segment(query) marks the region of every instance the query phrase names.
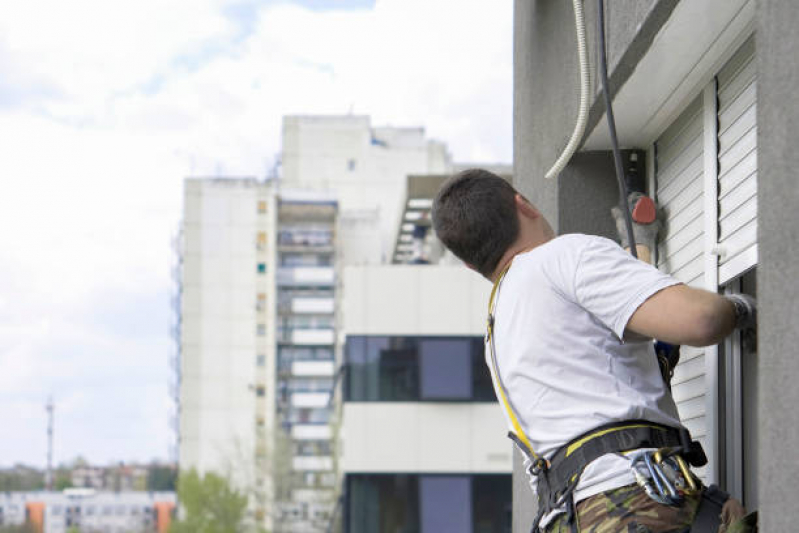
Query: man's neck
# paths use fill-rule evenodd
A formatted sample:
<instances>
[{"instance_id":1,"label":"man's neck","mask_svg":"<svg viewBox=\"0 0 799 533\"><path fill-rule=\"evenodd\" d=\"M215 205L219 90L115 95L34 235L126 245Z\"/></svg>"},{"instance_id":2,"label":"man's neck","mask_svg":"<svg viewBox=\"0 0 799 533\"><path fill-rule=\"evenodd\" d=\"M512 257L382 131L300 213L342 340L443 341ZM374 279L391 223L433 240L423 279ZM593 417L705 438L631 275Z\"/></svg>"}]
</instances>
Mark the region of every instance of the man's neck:
<instances>
[{"instance_id":1,"label":"man's neck","mask_svg":"<svg viewBox=\"0 0 799 533\"><path fill-rule=\"evenodd\" d=\"M510 247L498 262L497 267L491 276L490 281L495 284L501 274L509 265L517 255L528 252L535 248L552 240L553 236L544 236L539 239L527 239L516 244Z\"/></svg>"}]
</instances>

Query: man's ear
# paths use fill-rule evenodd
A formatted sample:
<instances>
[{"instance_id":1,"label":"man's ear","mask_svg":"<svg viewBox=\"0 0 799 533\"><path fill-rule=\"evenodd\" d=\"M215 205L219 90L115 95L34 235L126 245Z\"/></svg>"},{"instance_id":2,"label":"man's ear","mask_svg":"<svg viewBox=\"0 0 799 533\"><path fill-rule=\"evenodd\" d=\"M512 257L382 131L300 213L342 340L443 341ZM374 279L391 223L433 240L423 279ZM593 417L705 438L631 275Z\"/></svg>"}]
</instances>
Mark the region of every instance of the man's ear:
<instances>
[{"instance_id":1,"label":"man's ear","mask_svg":"<svg viewBox=\"0 0 799 533\"><path fill-rule=\"evenodd\" d=\"M522 215L528 217L526 218L535 219L541 217L541 213L525 198L520 194L516 193L514 197L514 201L518 212Z\"/></svg>"}]
</instances>

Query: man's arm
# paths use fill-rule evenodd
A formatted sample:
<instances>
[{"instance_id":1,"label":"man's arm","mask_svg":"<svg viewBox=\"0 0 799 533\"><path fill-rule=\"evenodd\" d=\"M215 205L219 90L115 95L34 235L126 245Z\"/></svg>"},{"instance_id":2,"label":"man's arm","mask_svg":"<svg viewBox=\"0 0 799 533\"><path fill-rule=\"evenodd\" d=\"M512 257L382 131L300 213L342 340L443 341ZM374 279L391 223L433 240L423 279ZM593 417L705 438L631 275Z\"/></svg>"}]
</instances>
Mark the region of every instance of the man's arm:
<instances>
[{"instance_id":1,"label":"man's arm","mask_svg":"<svg viewBox=\"0 0 799 533\"><path fill-rule=\"evenodd\" d=\"M696 346L704 346L716 344L732 332L736 326L737 317L735 305L727 298L714 293L680 284L665 288L648 298L633 314L627 324L625 332L631 332L659 339L672 344Z\"/></svg>"}]
</instances>

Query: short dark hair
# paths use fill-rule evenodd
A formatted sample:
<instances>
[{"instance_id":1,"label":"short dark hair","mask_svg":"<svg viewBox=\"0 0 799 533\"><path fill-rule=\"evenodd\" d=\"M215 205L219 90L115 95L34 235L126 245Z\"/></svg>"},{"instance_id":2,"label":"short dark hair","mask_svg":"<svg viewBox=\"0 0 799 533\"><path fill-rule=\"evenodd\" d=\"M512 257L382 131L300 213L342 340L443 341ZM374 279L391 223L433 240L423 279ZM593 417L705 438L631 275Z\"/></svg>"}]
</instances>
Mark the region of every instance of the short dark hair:
<instances>
[{"instance_id":1,"label":"short dark hair","mask_svg":"<svg viewBox=\"0 0 799 533\"><path fill-rule=\"evenodd\" d=\"M490 278L501 258L518 237L519 227L515 204L516 190L504 179L486 170L480 169L469 169L455 175L445 182L434 199L432 210L433 225L438 238L459 258L473 267L484 276Z\"/></svg>"}]
</instances>

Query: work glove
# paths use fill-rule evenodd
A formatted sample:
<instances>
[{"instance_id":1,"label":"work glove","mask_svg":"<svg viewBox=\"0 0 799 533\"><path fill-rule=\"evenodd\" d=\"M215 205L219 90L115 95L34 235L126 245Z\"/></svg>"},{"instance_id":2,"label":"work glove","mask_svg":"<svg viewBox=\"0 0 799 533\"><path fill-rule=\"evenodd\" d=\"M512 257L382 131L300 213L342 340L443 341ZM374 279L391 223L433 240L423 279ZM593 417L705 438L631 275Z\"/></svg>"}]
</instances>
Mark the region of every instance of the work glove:
<instances>
[{"instance_id":1,"label":"work glove","mask_svg":"<svg viewBox=\"0 0 799 533\"><path fill-rule=\"evenodd\" d=\"M662 211L657 209L652 200L640 192L633 192L628 195L629 207L632 215L633 223L633 233L637 245L646 246L651 252L655 250L659 231L662 226ZM621 208L617 206L612 208L611 212L616 224L617 231L623 248L630 248L625 221Z\"/></svg>"},{"instance_id":2,"label":"work glove","mask_svg":"<svg viewBox=\"0 0 799 533\"><path fill-rule=\"evenodd\" d=\"M755 298L746 294L730 294L725 296L735 307L736 328L744 330L755 329L757 322L757 306Z\"/></svg>"}]
</instances>

